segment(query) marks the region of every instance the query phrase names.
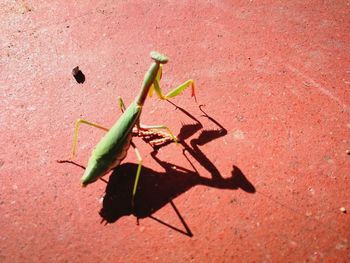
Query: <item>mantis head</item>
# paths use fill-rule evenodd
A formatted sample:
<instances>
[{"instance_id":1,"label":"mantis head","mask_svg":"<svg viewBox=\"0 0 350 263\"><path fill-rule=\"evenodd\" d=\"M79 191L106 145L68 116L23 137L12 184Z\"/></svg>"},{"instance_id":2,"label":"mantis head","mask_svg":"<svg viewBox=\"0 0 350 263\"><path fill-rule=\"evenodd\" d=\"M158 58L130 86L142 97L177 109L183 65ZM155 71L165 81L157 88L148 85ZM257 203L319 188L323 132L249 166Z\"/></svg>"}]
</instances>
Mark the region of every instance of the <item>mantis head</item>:
<instances>
[{"instance_id":1,"label":"mantis head","mask_svg":"<svg viewBox=\"0 0 350 263\"><path fill-rule=\"evenodd\" d=\"M151 51L150 54L151 57L156 63L161 64L166 64L168 61L169 60L167 56L159 53L160 52L155 51Z\"/></svg>"}]
</instances>

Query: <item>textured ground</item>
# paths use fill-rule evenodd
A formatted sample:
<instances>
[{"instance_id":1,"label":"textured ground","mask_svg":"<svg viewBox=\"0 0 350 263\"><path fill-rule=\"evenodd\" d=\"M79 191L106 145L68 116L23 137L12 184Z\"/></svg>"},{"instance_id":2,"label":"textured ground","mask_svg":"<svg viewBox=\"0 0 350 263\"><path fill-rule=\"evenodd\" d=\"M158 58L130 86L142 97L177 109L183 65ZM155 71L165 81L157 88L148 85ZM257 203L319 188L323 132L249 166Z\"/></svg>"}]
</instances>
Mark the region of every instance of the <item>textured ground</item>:
<instances>
[{"instance_id":1,"label":"textured ground","mask_svg":"<svg viewBox=\"0 0 350 263\"><path fill-rule=\"evenodd\" d=\"M231 262L235 261L262 262L315 261L342 262L350 261L350 198L349 187L350 157L346 151L350 149L350 33L350 1L209 1L56 1L4 0L0 4L0 139L1 143L0 160L0 262L143 262ZM110 127L118 117L117 96L121 96L128 105L138 92L143 76L150 64L150 50L159 50L171 58L164 68L163 87L165 91L192 77L196 81L198 105L190 95L190 90L172 100L175 105L152 98L147 101L142 116L143 124L167 124L182 141L181 145L169 144L156 152L138 137L134 140L143 156L144 164L134 214L130 209L130 191L137 161L131 148L124 164L110 176L106 176L107 184L101 181L82 189L78 182L84 170L73 164L58 164L55 160L67 158L70 153L75 120L81 117ZM77 163L85 166L92 149L102 135L102 131L85 126L80 129ZM78 84L70 72L78 65L86 77L84 84ZM138 226L135 214L141 218Z\"/></svg>"}]
</instances>

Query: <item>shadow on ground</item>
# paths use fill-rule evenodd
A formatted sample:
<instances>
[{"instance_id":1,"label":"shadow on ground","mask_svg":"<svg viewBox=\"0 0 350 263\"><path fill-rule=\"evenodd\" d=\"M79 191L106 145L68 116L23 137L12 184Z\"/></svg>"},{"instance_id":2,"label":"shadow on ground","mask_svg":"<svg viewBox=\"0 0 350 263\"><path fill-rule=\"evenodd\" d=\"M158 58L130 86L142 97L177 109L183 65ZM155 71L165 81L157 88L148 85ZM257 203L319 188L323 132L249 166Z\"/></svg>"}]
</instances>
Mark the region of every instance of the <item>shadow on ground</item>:
<instances>
[{"instance_id":1,"label":"shadow on ground","mask_svg":"<svg viewBox=\"0 0 350 263\"><path fill-rule=\"evenodd\" d=\"M131 204L132 189L138 164L125 163L116 168L111 175L108 182L102 208L100 214L104 221L108 223L113 223L123 216L132 214L139 218L149 217L171 228L189 236L193 236L191 232L172 200L192 187L198 185L203 185L221 189L241 189L248 193L255 193L255 189L240 169L234 165L229 178L223 178L218 170L215 166L200 149L199 147L215 139L227 135L227 130L214 119L206 114L200 106L203 116L207 118L212 122L217 125L218 129L214 130L203 130L203 126L199 120L183 109L170 102L179 110L193 120L193 124L183 126L178 137L183 148L183 153L191 165L193 170L180 167L175 164L162 161L157 155L157 148L151 153L152 157L165 169L165 172L160 173L144 166L142 168L141 176L136 195L134 209L132 209ZM168 203L172 206L185 228L186 232L176 228L152 216L154 212L160 209ZM203 167L211 174L211 178L207 178L200 176L195 166L188 157L190 154ZM198 132L201 133L193 139L187 140Z\"/></svg>"},{"instance_id":2,"label":"shadow on ground","mask_svg":"<svg viewBox=\"0 0 350 263\"><path fill-rule=\"evenodd\" d=\"M137 164L125 163L116 168L110 177L107 185L106 192L103 202L103 206L99 214L109 223L116 222L121 216L133 214L138 218L144 218L149 216L164 206L176 197L190 189L192 187L198 185L203 185L223 189L241 189L250 193L255 193L255 188L237 167L233 167L232 175L230 178L214 179L205 178L200 176L195 172L179 167L174 168L174 164L166 163L166 172L160 173L146 167L142 167L142 175L135 199L135 208L132 210L131 203L132 189L137 168Z\"/></svg>"}]
</instances>

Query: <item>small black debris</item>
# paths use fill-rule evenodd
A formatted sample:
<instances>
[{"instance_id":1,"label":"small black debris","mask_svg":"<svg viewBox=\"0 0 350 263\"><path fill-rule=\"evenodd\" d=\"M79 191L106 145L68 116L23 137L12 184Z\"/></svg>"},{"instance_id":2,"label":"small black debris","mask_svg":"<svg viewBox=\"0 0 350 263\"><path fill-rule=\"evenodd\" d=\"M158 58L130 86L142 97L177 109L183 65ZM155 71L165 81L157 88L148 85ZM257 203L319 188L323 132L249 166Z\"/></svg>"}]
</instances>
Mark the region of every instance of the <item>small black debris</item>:
<instances>
[{"instance_id":1,"label":"small black debris","mask_svg":"<svg viewBox=\"0 0 350 263\"><path fill-rule=\"evenodd\" d=\"M342 213L346 214L347 212L346 208L345 207L341 207L340 210Z\"/></svg>"},{"instance_id":2,"label":"small black debris","mask_svg":"<svg viewBox=\"0 0 350 263\"><path fill-rule=\"evenodd\" d=\"M84 83L85 81L85 76L81 70L80 70L78 66L76 67L72 70L72 74L77 82L80 84Z\"/></svg>"}]
</instances>

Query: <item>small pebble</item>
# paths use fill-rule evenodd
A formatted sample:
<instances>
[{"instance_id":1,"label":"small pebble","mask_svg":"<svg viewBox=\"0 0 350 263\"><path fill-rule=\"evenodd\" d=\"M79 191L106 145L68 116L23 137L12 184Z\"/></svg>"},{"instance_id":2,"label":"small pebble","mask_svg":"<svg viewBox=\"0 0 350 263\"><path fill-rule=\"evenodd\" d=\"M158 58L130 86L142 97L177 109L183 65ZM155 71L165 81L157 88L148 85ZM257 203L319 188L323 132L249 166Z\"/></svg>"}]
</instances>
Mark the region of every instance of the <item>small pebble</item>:
<instances>
[{"instance_id":1,"label":"small pebble","mask_svg":"<svg viewBox=\"0 0 350 263\"><path fill-rule=\"evenodd\" d=\"M309 212L309 211L304 214L308 217L312 216L312 212Z\"/></svg>"},{"instance_id":2,"label":"small pebble","mask_svg":"<svg viewBox=\"0 0 350 263\"><path fill-rule=\"evenodd\" d=\"M79 66L76 67L72 70L72 74L77 82L77 83L82 84L85 82L85 76L83 72L79 69Z\"/></svg>"},{"instance_id":3,"label":"small pebble","mask_svg":"<svg viewBox=\"0 0 350 263\"><path fill-rule=\"evenodd\" d=\"M340 210L342 213L347 213L347 211L345 207L341 207Z\"/></svg>"}]
</instances>

